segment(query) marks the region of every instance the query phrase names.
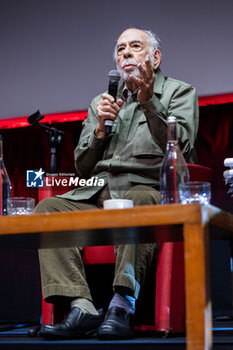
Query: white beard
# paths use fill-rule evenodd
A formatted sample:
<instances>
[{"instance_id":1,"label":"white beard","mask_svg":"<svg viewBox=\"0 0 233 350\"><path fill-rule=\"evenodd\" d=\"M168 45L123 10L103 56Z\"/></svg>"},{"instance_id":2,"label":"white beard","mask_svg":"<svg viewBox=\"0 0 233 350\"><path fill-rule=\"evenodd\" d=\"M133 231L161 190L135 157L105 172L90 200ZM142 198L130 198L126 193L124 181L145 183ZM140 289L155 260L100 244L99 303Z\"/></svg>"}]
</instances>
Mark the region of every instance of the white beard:
<instances>
[{"instance_id":1,"label":"white beard","mask_svg":"<svg viewBox=\"0 0 233 350\"><path fill-rule=\"evenodd\" d=\"M139 78L141 77L141 75L136 65L137 65L137 62L133 59L132 59L128 58L130 59L126 59L122 62L121 66L117 65L117 68L119 72L121 77L124 81L128 81L130 80L130 76L131 74L134 75ZM135 65L134 69L130 72L125 72L123 68L126 64L131 64Z\"/></svg>"},{"instance_id":2,"label":"white beard","mask_svg":"<svg viewBox=\"0 0 233 350\"><path fill-rule=\"evenodd\" d=\"M134 75L139 78L141 78L141 75L138 68L137 67L137 63L134 59L128 58L130 59L126 59L122 62L121 66L117 65L117 68L120 74L121 78L125 81L129 81L130 79L130 75ZM135 65L134 69L130 72L125 72L123 68L126 64L131 64ZM149 55L150 62L152 66L153 68L154 60L154 56L149 54Z\"/></svg>"}]
</instances>

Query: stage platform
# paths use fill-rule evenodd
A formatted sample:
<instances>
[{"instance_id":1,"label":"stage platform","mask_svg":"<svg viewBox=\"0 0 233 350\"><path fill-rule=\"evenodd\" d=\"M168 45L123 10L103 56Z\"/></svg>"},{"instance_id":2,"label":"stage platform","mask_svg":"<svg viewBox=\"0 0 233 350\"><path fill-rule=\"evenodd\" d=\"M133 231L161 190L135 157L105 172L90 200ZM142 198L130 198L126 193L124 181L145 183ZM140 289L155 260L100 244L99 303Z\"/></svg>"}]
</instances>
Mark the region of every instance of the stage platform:
<instances>
[{"instance_id":1,"label":"stage platform","mask_svg":"<svg viewBox=\"0 0 233 350\"><path fill-rule=\"evenodd\" d=\"M47 341L43 339L38 335L34 337L28 337L28 328L18 328L5 331L0 331L0 349L5 349L46 350L44 349L53 350L97 350L105 350L109 349L114 350L161 350L186 350L186 339L184 334L180 335L165 337L160 334L152 333L136 333L135 338L131 340L111 341L103 341L96 339L90 339L59 341ZM224 350L233 349L233 320L227 321L214 322L213 332L214 336L213 346L213 350Z\"/></svg>"}]
</instances>

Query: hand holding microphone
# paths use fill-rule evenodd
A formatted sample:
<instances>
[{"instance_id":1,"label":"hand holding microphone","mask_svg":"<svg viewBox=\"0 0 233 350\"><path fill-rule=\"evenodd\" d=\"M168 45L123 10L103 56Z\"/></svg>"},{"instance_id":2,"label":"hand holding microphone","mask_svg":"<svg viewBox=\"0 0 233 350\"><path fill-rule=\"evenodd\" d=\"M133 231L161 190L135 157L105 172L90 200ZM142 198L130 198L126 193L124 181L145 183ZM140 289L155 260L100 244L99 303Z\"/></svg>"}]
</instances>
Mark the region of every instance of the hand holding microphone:
<instances>
[{"instance_id":1,"label":"hand holding microphone","mask_svg":"<svg viewBox=\"0 0 233 350\"><path fill-rule=\"evenodd\" d=\"M109 79L108 93L103 93L101 101L98 102L97 106L97 110L99 121L97 125L95 133L97 137L103 137L109 135L111 131L114 120L116 119L123 101L120 99L116 101L117 92L118 88L118 83L120 79L120 75L117 70L113 70L108 73Z\"/></svg>"},{"instance_id":2,"label":"hand holding microphone","mask_svg":"<svg viewBox=\"0 0 233 350\"><path fill-rule=\"evenodd\" d=\"M108 93L110 95L115 98L113 99L116 101L117 92L118 88L118 83L120 79L120 75L118 71L116 70L111 70L108 75L109 78ZM113 121L112 119L105 119L105 135L109 135L110 134L112 129Z\"/></svg>"}]
</instances>

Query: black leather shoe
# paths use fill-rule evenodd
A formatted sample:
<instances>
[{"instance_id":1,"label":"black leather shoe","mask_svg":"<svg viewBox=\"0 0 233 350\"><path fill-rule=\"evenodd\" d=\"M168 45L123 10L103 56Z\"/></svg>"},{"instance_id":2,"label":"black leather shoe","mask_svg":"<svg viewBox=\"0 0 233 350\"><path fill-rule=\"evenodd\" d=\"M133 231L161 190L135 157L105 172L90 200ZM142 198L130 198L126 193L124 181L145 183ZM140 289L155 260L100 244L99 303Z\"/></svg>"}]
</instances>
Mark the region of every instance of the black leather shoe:
<instances>
[{"instance_id":1,"label":"black leather shoe","mask_svg":"<svg viewBox=\"0 0 233 350\"><path fill-rule=\"evenodd\" d=\"M107 313L104 321L98 329L97 334L97 336L101 339L128 339L133 338L134 334L133 327L133 315L128 314L124 309L117 307L111 307L113 308L109 309Z\"/></svg>"},{"instance_id":2,"label":"black leather shoe","mask_svg":"<svg viewBox=\"0 0 233 350\"><path fill-rule=\"evenodd\" d=\"M98 328L104 320L104 314L103 310L99 310L99 315L93 315L88 313L84 313L79 307L73 307L63 322L53 325L48 324L42 325L39 335L44 338L49 339L74 339L87 338L91 337L95 335Z\"/></svg>"}]
</instances>

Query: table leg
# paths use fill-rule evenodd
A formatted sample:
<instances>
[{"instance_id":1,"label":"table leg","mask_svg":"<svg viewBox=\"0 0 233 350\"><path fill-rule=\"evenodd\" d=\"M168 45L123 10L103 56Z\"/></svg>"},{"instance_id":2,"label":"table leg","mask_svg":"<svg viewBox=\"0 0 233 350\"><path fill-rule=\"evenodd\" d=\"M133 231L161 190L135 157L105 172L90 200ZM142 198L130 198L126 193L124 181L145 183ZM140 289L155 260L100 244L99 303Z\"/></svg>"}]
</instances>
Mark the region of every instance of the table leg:
<instances>
[{"instance_id":1,"label":"table leg","mask_svg":"<svg viewBox=\"0 0 233 350\"><path fill-rule=\"evenodd\" d=\"M206 350L212 349L212 314L210 294L210 288L209 249L209 233L208 226L204 225L200 222L195 223L184 223L184 248L185 270L185 282L186 304L186 322L187 344L187 350Z\"/></svg>"}]
</instances>

